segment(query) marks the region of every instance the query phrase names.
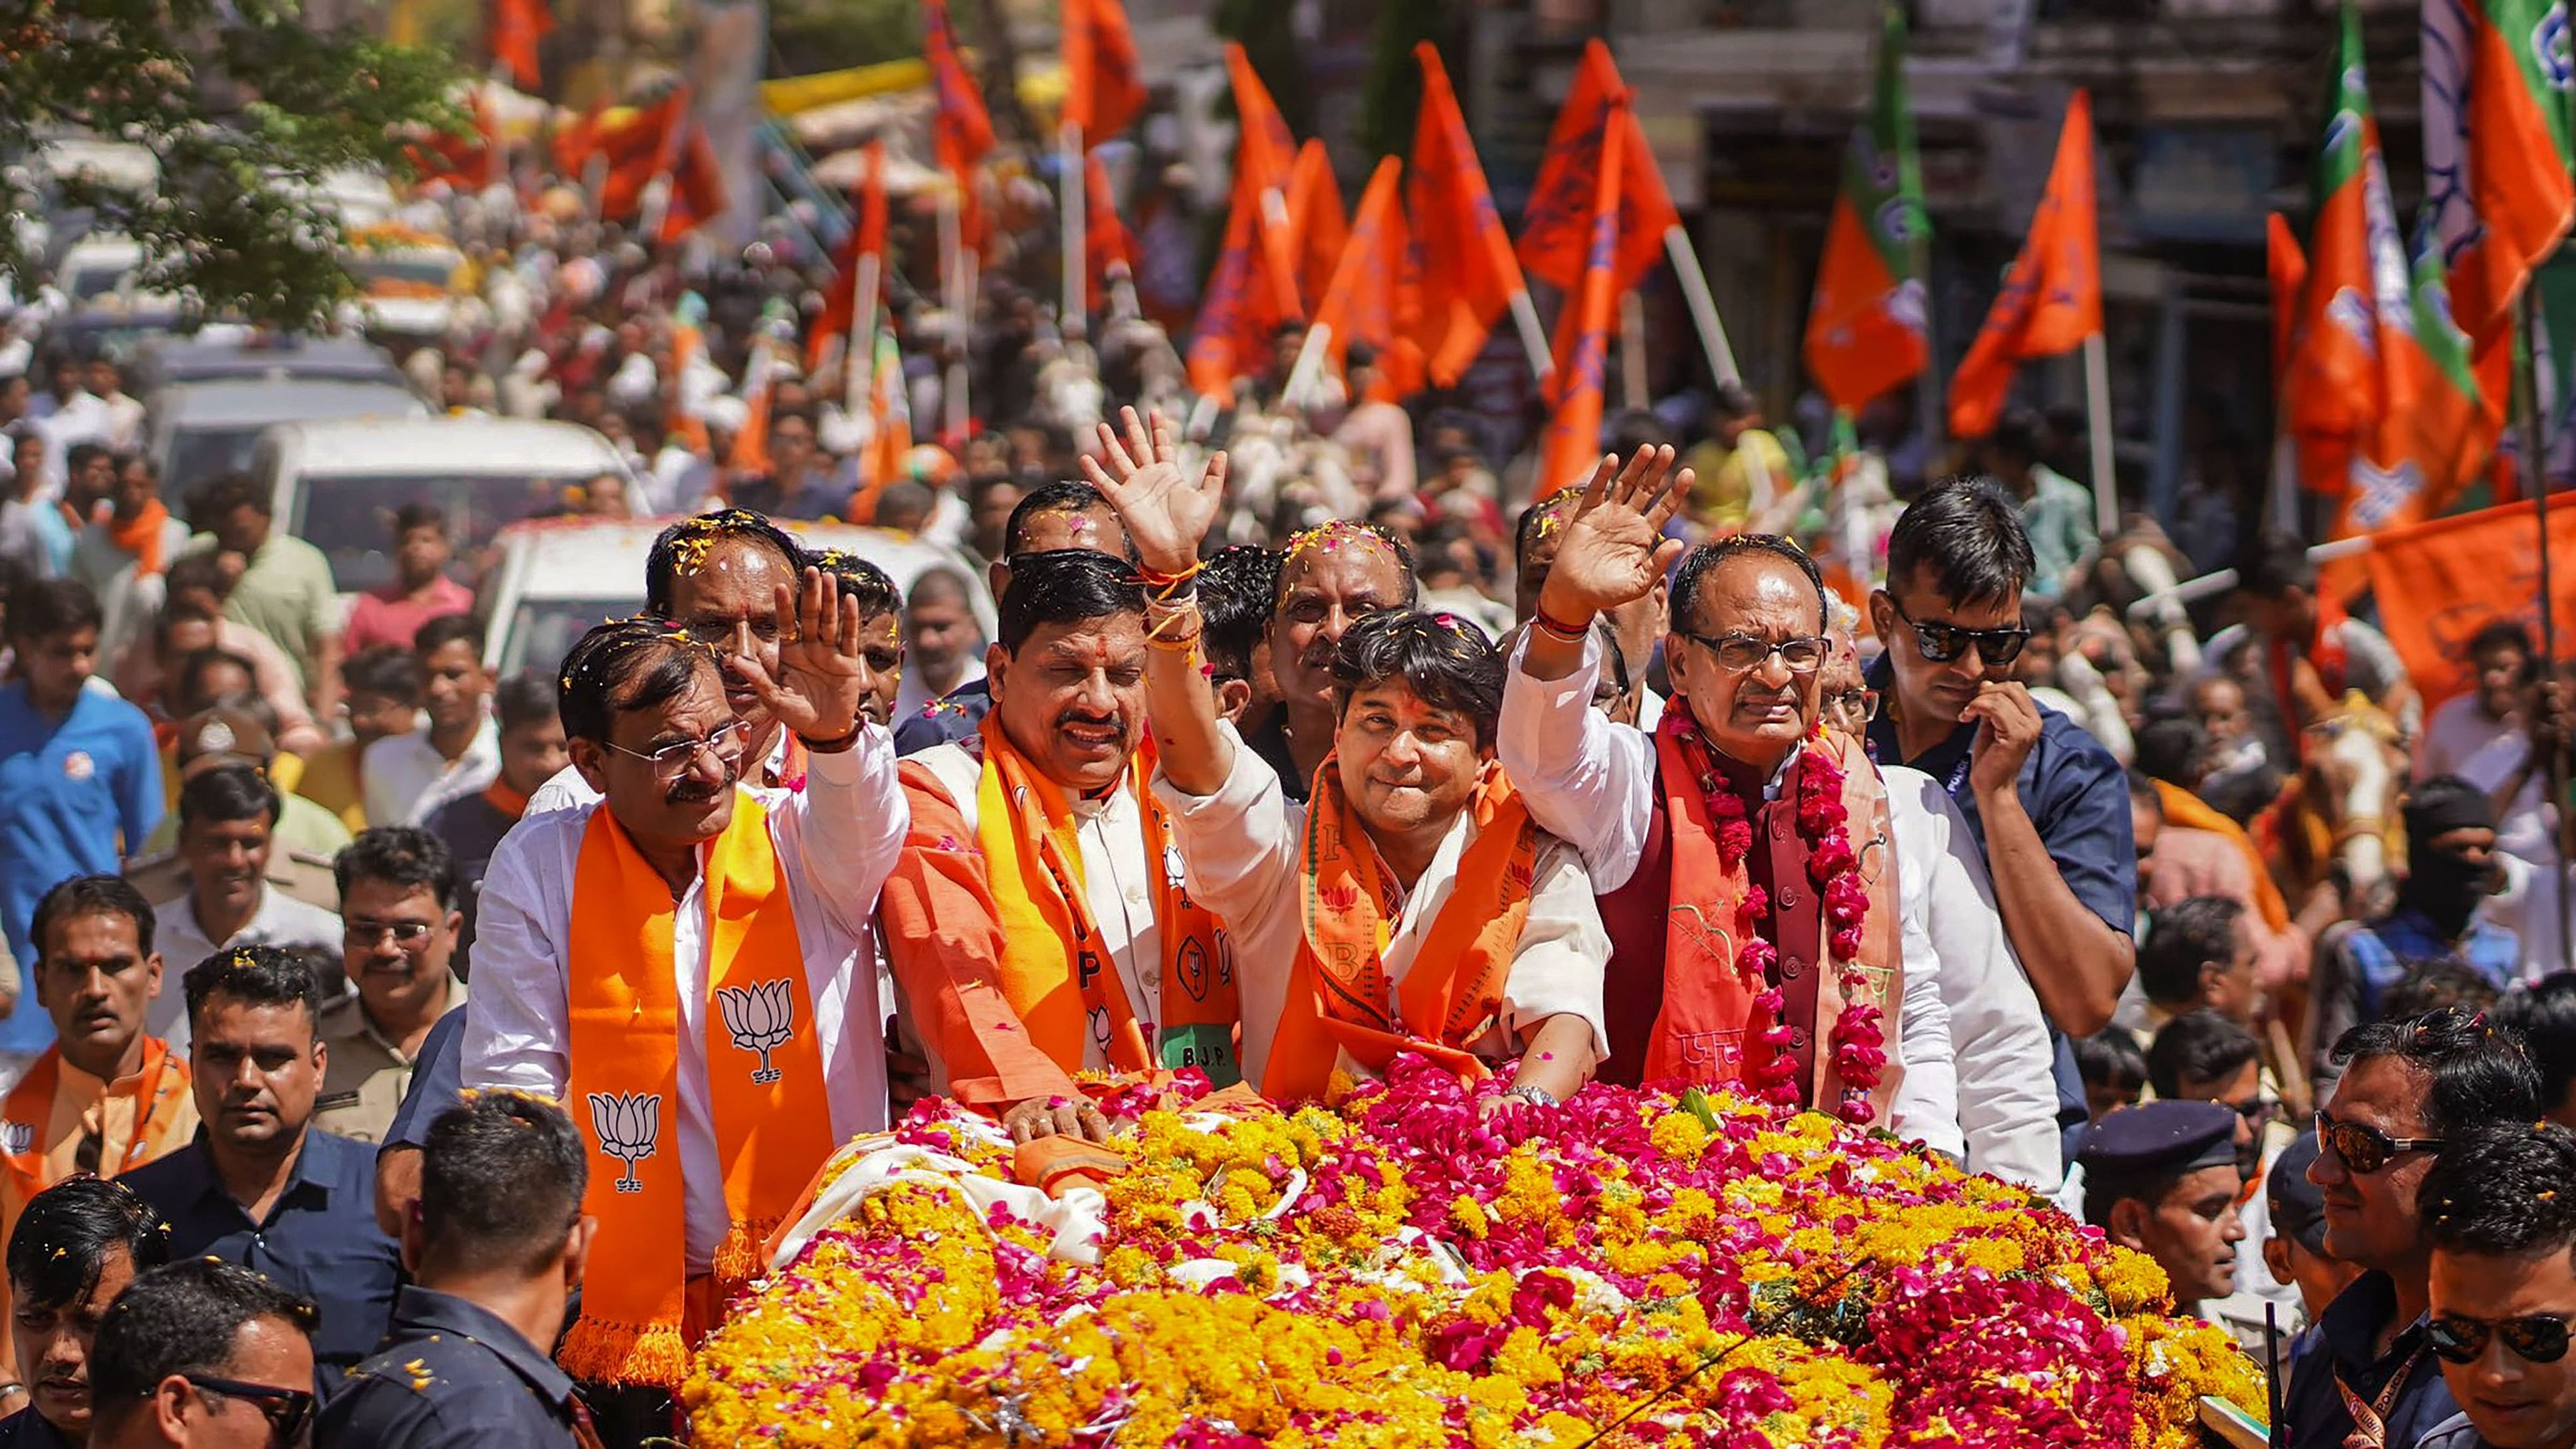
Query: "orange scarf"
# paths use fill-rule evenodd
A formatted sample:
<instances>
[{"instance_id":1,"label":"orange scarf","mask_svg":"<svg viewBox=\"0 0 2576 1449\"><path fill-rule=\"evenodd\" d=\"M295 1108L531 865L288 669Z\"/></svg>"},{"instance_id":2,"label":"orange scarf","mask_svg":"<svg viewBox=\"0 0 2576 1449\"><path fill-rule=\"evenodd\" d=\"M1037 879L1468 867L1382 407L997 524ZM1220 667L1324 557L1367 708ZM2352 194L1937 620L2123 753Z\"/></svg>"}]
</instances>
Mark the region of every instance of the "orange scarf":
<instances>
[{"instance_id":1,"label":"orange scarf","mask_svg":"<svg viewBox=\"0 0 2576 1449\"><path fill-rule=\"evenodd\" d=\"M133 1084L132 1095L136 1104L134 1134L116 1163L101 1162L101 1176L113 1177L175 1149L192 1137L196 1123L189 1070L185 1061L173 1057L162 1040L146 1036L138 1072L118 1081ZM59 1045L47 1050L0 1105L0 1172L5 1172L20 1207L55 1181L49 1165L47 1135L51 1124L62 1064ZM109 1083L109 1092L115 1095L118 1083Z\"/></svg>"},{"instance_id":2,"label":"orange scarf","mask_svg":"<svg viewBox=\"0 0 2576 1449\"><path fill-rule=\"evenodd\" d=\"M1188 898L1165 809L1145 785L1155 766L1150 746L1136 752L1123 785L1135 795L1143 822L1145 856L1156 877L1155 910L1161 945L1161 1022L1141 1022L1088 909L1077 822L1060 787L1033 768L1009 741L995 712L980 724L983 765L977 796L977 834L1001 928L1000 986L1037 1048L1069 1073L1082 1068L1085 1038L1100 1041L1113 1069L1130 1072L1198 1066L1220 1087L1241 1079L1235 1038L1240 1010L1230 952L1215 914Z\"/></svg>"},{"instance_id":3,"label":"orange scarf","mask_svg":"<svg viewBox=\"0 0 2576 1449\"><path fill-rule=\"evenodd\" d=\"M511 789L501 780L497 778L483 793L484 800L501 814L512 820L523 819L529 800L527 795Z\"/></svg>"},{"instance_id":4,"label":"orange scarf","mask_svg":"<svg viewBox=\"0 0 2576 1449\"><path fill-rule=\"evenodd\" d=\"M119 549L135 557L141 575L158 576L164 569L164 530L170 515L165 505L157 498L148 501L134 519L120 523L111 516L106 525L110 541Z\"/></svg>"},{"instance_id":5,"label":"orange scarf","mask_svg":"<svg viewBox=\"0 0 2576 1449\"><path fill-rule=\"evenodd\" d=\"M1380 1074L1399 1051L1415 1051L1471 1081L1488 1075L1484 1065L1468 1048L1496 1022L1530 905L1538 834L1524 803L1497 765L1488 763L1469 806L1476 832L1459 857L1455 882L1399 987L1391 989L1383 959L1400 907L1395 889L1341 787L1337 757L1328 757L1317 774L1305 825L1301 895L1304 936L1277 1036L1262 1080L1263 1096L1282 1103L1323 1097L1341 1053Z\"/></svg>"},{"instance_id":6,"label":"orange scarf","mask_svg":"<svg viewBox=\"0 0 2576 1449\"><path fill-rule=\"evenodd\" d=\"M2203 830L2223 836L2245 859L2253 885L2253 903L2266 926L2275 933L2287 928L2291 918L2285 900L2271 875L2268 864L2243 827L2183 788L2161 780L2153 782L2167 823L2180 828Z\"/></svg>"},{"instance_id":7,"label":"orange scarf","mask_svg":"<svg viewBox=\"0 0 2576 1449\"><path fill-rule=\"evenodd\" d=\"M567 1103L598 1146L584 1207L600 1221L582 1315L565 1342L560 1361L576 1377L677 1389L688 1373L685 1189L676 1135L680 1012L675 986L675 905L664 882L603 805L589 821L576 866L569 944L570 1077ZM716 1148L730 1224L713 1266L716 1285L727 1291L758 1271L757 1249L835 1146L797 926L762 804L749 792L737 793L732 821L706 855L703 882L709 951L706 1052Z\"/></svg>"},{"instance_id":8,"label":"orange scarf","mask_svg":"<svg viewBox=\"0 0 2576 1449\"><path fill-rule=\"evenodd\" d=\"M1741 918L1751 883L1744 858L1729 867L1721 854L1706 783L1718 766L1671 730L1657 731L1658 787L1666 796L1670 837L1670 892L1663 1001L1642 1075L1647 1082L1684 1081L1700 1085L1756 1081L1771 1059L1754 1003L1761 986L1747 980L1737 961L1748 929L1759 929ZM1851 846L1859 857L1870 894L1858 963L1867 989L1885 1015L1890 1059L1872 1096L1885 1123L1898 1078L1893 1025L1901 991L1901 921L1893 838L1884 787L1857 743L1831 730L1803 748L1838 752ZM1812 1109L1830 1113L1843 1094L1828 1036L1846 1000L1837 969L1809 960L1798 969L1817 971L1814 1019L1788 1023L1814 1039L1813 1071L1800 1085L1802 1100ZM1809 879L1773 881L1782 900L1774 910L1822 911L1821 893ZM1784 796L1792 801L1804 754L1783 781ZM1762 803L1758 796L1744 802L1754 823ZM1751 849L1770 848L1757 831Z\"/></svg>"}]
</instances>

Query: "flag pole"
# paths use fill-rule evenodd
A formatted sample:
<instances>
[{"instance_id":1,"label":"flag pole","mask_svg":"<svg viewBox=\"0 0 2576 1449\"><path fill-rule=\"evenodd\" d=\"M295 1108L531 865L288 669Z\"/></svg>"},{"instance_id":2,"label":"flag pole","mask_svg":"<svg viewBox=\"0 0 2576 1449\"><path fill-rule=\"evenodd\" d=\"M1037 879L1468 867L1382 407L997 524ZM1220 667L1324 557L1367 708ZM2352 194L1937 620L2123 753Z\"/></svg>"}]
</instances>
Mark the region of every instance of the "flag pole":
<instances>
[{"instance_id":1,"label":"flag pole","mask_svg":"<svg viewBox=\"0 0 2576 1449\"><path fill-rule=\"evenodd\" d=\"M2112 433L2106 345L2102 331L2097 330L2084 337L2083 352L2093 488L2097 531L2105 541L2116 535L2119 526L2115 459Z\"/></svg>"},{"instance_id":2,"label":"flag pole","mask_svg":"<svg viewBox=\"0 0 2576 1449\"><path fill-rule=\"evenodd\" d=\"M1511 315L1536 377L1543 381L1553 373L1554 365L1545 330L1541 325L1534 305L1526 288L1519 288L1510 293L1509 303Z\"/></svg>"},{"instance_id":3,"label":"flag pole","mask_svg":"<svg viewBox=\"0 0 2576 1449\"><path fill-rule=\"evenodd\" d=\"M1081 338L1085 331L1087 174L1084 159L1081 128L1070 119L1059 123L1057 139L1061 197L1063 304L1058 327L1067 341Z\"/></svg>"},{"instance_id":4,"label":"flag pole","mask_svg":"<svg viewBox=\"0 0 2576 1449\"><path fill-rule=\"evenodd\" d=\"M1741 383L1741 374L1686 227L1677 223L1664 232L1666 254L1674 269L1715 380L1720 383Z\"/></svg>"},{"instance_id":5,"label":"flag pole","mask_svg":"<svg viewBox=\"0 0 2576 1449\"><path fill-rule=\"evenodd\" d=\"M1624 408L1641 411L1650 405L1645 353L1646 337L1643 300L1637 291L1632 289L1622 294L1620 301L1621 365Z\"/></svg>"},{"instance_id":6,"label":"flag pole","mask_svg":"<svg viewBox=\"0 0 2576 1449\"><path fill-rule=\"evenodd\" d=\"M2526 485L2531 491L2537 528L2537 584L2543 689L2555 684L2558 655L2551 541L2549 486L2537 375L2537 340L2540 334L2537 279L2525 282L2520 305L2523 342L2517 370L2522 414L2521 427ZM2557 804L2561 814L2557 843L2559 850L2557 890L2559 969L2576 968L2576 899L2568 889L2567 753L2562 743L2542 763L2548 798Z\"/></svg>"},{"instance_id":7,"label":"flag pole","mask_svg":"<svg viewBox=\"0 0 2576 1449\"><path fill-rule=\"evenodd\" d=\"M872 250L858 257L851 327L845 342L844 411L865 437L872 437L870 418L877 294L879 289L881 260Z\"/></svg>"},{"instance_id":8,"label":"flag pole","mask_svg":"<svg viewBox=\"0 0 2576 1449\"><path fill-rule=\"evenodd\" d=\"M967 391L969 369L966 362L967 341L971 336L970 296L966 287L966 263L962 241L961 194L953 190L942 194L939 216L943 290L951 327L948 356L943 370L941 434L953 446L962 443L969 415ZM968 176L954 177L959 188L969 183Z\"/></svg>"}]
</instances>

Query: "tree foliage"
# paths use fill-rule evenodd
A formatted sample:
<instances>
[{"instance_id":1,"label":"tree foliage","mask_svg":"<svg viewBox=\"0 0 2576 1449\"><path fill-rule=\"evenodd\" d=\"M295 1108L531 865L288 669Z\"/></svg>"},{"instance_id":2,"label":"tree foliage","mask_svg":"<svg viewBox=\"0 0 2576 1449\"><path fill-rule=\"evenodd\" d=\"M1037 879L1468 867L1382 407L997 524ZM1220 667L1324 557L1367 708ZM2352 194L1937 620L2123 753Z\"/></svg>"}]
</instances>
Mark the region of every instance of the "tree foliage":
<instances>
[{"instance_id":1,"label":"tree foliage","mask_svg":"<svg viewBox=\"0 0 2576 1449\"><path fill-rule=\"evenodd\" d=\"M94 231L129 234L146 254L143 288L180 294L193 311L294 328L317 327L353 288L340 256L341 228L319 189L325 173L345 166L401 173L403 133L425 125L470 134L471 120L450 95L455 76L443 55L349 32L319 33L303 25L292 0L0 0L0 209L22 216L94 208ZM50 139L82 135L136 144L158 157L160 181L149 190L128 189L91 174L49 180L39 154ZM36 279L38 264L14 228L0 228L0 269L24 292Z\"/></svg>"}]
</instances>

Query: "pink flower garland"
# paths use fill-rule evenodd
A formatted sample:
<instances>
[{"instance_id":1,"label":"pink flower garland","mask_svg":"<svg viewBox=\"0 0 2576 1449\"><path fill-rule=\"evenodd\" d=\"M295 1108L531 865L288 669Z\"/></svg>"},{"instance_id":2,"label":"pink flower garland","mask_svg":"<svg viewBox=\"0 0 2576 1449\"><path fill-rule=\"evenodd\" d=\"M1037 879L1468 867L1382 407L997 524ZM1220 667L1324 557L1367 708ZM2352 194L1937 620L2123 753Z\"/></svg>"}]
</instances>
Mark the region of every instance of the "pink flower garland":
<instances>
[{"instance_id":1,"label":"pink flower garland","mask_svg":"<svg viewBox=\"0 0 2576 1449\"><path fill-rule=\"evenodd\" d=\"M1864 1127L1876 1118L1871 1095L1882 1079L1887 1061L1882 1012L1862 995L1867 982L1859 962L1870 895L1850 839L1841 768L1817 745L1799 764L1794 805L1797 829L1809 848L1808 874L1822 892L1829 952L1845 1002L1830 1032L1831 1062L1844 1090L1835 1112L1846 1123ZM1735 965L1747 988L1754 992L1762 1042L1770 1049L1768 1058L1746 1084L1760 1100L1776 1105L1796 1107L1801 1097L1785 998L1773 970L1778 949L1757 930L1770 902L1761 886L1748 886L1735 925L1743 941ZM1739 869L1755 840L1748 805L1719 770L1709 769L1702 778L1721 861L1728 870ZM1697 729L1677 718L1675 729L1697 735Z\"/></svg>"}]
</instances>

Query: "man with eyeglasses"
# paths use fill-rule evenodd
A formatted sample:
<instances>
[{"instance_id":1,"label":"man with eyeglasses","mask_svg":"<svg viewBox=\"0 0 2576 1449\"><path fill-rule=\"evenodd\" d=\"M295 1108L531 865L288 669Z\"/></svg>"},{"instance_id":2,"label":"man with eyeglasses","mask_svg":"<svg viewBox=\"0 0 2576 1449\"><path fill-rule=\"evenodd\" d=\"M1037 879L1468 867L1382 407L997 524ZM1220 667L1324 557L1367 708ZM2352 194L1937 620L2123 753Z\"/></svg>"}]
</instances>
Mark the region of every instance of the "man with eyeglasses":
<instances>
[{"instance_id":1,"label":"man with eyeglasses","mask_svg":"<svg viewBox=\"0 0 2576 1449\"><path fill-rule=\"evenodd\" d=\"M1983 889L1960 850L1965 830L1932 781L1912 772L1879 773L1849 736L1816 730L1819 676L1830 653L1824 584L1814 562L1784 539L1743 534L1692 550L1673 583L1665 651L1677 691L1653 736L1611 722L1590 706L1604 656L1594 620L1654 591L1684 546L1661 535L1692 481L1688 468L1674 477L1669 447L1602 461L1579 498L1506 679L1497 752L1539 824L1578 848L1592 877L1614 950L1604 985L1610 1055L1599 1075L1614 1083L1679 1079L1739 1087L1958 1149L1957 1089L1906 1082L1915 1072L1953 1077L1959 1067L1940 975L2003 981L2011 969L1993 915L1975 910ZM2029 1154L1992 1153L1977 1166L2044 1189L2056 1186L2062 1165L2044 1132ZM1836 1056L1863 1019L1892 1047L1886 1068L1845 1073ZM1812 880L1851 850L1833 925ZM1839 816L1844 835L1815 822Z\"/></svg>"},{"instance_id":2,"label":"man with eyeglasses","mask_svg":"<svg viewBox=\"0 0 2576 1449\"><path fill-rule=\"evenodd\" d=\"M2060 1120L2071 1152L2084 1121L2082 1084L2065 1039L2090 1035L2110 1023L2134 964L2135 843L2126 775L2115 758L2068 716L2042 709L2010 673L2030 634L2022 622L2022 593L2034 580L2034 553L2018 506L1991 480L1960 477L1938 482L1904 510L1889 538L1887 584L1868 601L1876 633L1888 646L1872 672L1882 705L1868 737L1876 761L1919 769L1941 783L1984 852L2007 935L2060 1040L2055 1065Z\"/></svg>"},{"instance_id":3,"label":"man with eyeglasses","mask_svg":"<svg viewBox=\"0 0 2576 1449\"><path fill-rule=\"evenodd\" d=\"M2576 1135L2555 1124L2514 1123L2445 1149L2422 1185L2421 1207L2432 1245L2427 1339L2460 1413L2428 1433L2421 1449L2569 1449L2576 1444L2576 1362L2569 1359L2571 1321L2576 1321Z\"/></svg>"},{"instance_id":4,"label":"man with eyeglasses","mask_svg":"<svg viewBox=\"0 0 2576 1449\"><path fill-rule=\"evenodd\" d=\"M287 1449L302 1444L313 1417L315 1361L311 1340L319 1317L311 1301L235 1264L192 1255L142 1273L110 1307L102 1321L90 1357L91 1449Z\"/></svg>"},{"instance_id":5,"label":"man with eyeglasses","mask_svg":"<svg viewBox=\"0 0 2576 1449\"><path fill-rule=\"evenodd\" d=\"M2286 1449L2343 1449L2348 1443L2404 1449L2457 1410L2428 1337L2432 1243L2419 1198L2437 1151L2484 1128L2532 1120L2538 1113L2539 1077L2518 1039L2481 1013L2448 1007L2417 1018L2369 1023L2345 1033L2332 1053L2345 1069L2315 1121L2319 1151L2307 1174L2323 1196L2328 1254L2366 1270L2323 1313L2316 1350L2303 1356L2281 1401Z\"/></svg>"},{"instance_id":6,"label":"man with eyeglasses","mask_svg":"<svg viewBox=\"0 0 2576 1449\"><path fill-rule=\"evenodd\" d=\"M442 841L422 828L399 826L365 830L335 860L343 920L342 964L355 991L325 1007L320 1030L330 1055L315 1109L315 1126L362 1143L379 1142L401 1103L431 1028L444 1014L466 1002L466 986L450 969L461 924L454 862Z\"/></svg>"},{"instance_id":7,"label":"man with eyeglasses","mask_svg":"<svg viewBox=\"0 0 2576 1449\"><path fill-rule=\"evenodd\" d=\"M860 712L873 683L858 601L810 566L793 589L778 583L766 632L780 642L767 659L743 624L728 664L771 720L797 738L808 773L803 788L751 788L757 762L716 660L690 636L652 618L596 626L567 653L557 682L572 759L603 803L524 819L493 856L479 907L475 1002L464 1015L461 1079L467 1089L509 1089L567 1102L596 1147L585 1201L600 1221L597 1275L560 1357L575 1377L631 1388L614 1406L622 1433L664 1435L693 1349L758 1262L758 1244L840 1142L886 1125L886 1058L871 916L909 821L888 734Z\"/></svg>"}]
</instances>

